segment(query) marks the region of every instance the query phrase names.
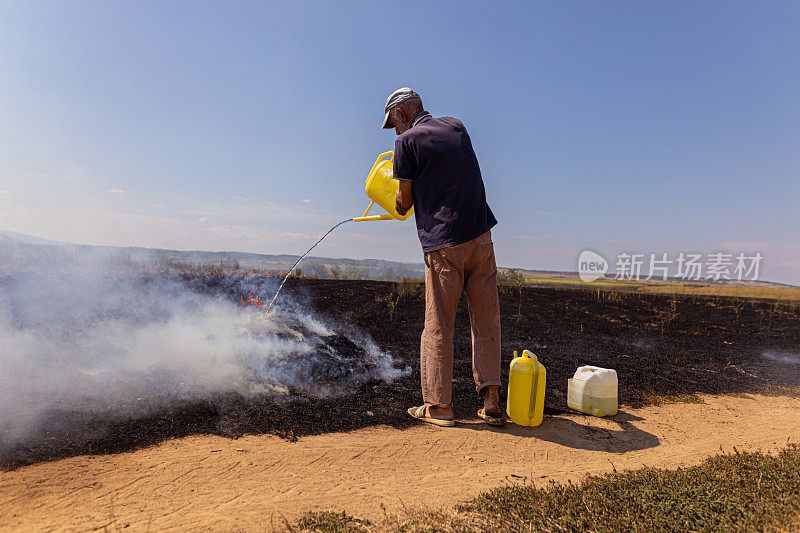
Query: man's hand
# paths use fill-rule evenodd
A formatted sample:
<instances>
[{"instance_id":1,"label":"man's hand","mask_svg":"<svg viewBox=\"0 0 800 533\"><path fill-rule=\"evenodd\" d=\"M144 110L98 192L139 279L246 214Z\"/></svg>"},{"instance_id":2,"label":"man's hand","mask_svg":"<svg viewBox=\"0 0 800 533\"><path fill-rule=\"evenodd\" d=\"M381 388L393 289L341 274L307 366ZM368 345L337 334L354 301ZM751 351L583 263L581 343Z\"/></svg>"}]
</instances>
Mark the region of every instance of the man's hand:
<instances>
[{"instance_id":1,"label":"man's hand","mask_svg":"<svg viewBox=\"0 0 800 533\"><path fill-rule=\"evenodd\" d=\"M401 201L400 194L399 191L396 199L395 208L397 212L400 216L404 216L407 213L408 209L406 209L402 206Z\"/></svg>"},{"instance_id":2,"label":"man's hand","mask_svg":"<svg viewBox=\"0 0 800 533\"><path fill-rule=\"evenodd\" d=\"M397 193L396 198L395 209L400 216L404 216L413 205L414 204L412 189L412 182L407 180L400 180L400 187Z\"/></svg>"}]
</instances>

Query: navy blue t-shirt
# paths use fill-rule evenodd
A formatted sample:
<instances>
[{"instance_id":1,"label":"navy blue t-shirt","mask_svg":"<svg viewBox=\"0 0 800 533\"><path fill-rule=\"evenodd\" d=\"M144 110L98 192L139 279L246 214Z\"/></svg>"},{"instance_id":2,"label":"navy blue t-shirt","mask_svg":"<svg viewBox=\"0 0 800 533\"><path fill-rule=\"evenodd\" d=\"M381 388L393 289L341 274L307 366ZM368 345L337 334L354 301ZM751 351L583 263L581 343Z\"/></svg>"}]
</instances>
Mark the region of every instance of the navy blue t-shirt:
<instances>
[{"instance_id":1,"label":"navy blue t-shirt","mask_svg":"<svg viewBox=\"0 0 800 533\"><path fill-rule=\"evenodd\" d=\"M424 253L470 241L491 229L497 222L486 201L485 190L478 162L473 149L470 138L463 124L457 119L448 117L434 118L425 111L415 118L410 129L398 136L395 142L393 178L412 181L415 217L419 237Z\"/></svg>"}]
</instances>

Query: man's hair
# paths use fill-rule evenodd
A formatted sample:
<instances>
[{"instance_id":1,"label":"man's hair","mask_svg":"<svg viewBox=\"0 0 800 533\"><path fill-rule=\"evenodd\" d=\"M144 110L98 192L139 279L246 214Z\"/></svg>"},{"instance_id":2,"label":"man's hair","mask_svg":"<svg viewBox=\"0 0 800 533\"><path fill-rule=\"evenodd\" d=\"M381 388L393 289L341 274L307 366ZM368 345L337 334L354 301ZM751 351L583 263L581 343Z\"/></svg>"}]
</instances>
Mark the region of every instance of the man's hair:
<instances>
[{"instance_id":1,"label":"man's hair","mask_svg":"<svg viewBox=\"0 0 800 533\"><path fill-rule=\"evenodd\" d=\"M404 109L408 113L413 117L418 113L424 109L421 98L417 97L416 98L412 98L402 103L395 107L395 109L400 108Z\"/></svg>"}]
</instances>

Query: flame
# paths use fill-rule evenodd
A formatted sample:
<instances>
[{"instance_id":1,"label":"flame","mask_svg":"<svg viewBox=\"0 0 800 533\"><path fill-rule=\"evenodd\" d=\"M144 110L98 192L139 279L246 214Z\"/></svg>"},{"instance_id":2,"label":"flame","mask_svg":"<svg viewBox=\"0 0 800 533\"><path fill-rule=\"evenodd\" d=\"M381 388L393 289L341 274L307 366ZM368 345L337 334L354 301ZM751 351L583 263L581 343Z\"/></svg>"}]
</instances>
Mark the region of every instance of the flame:
<instances>
[{"instance_id":1,"label":"flame","mask_svg":"<svg viewBox=\"0 0 800 533\"><path fill-rule=\"evenodd\" d=\"M240 301L243 305L252 304L260 308L266 308L267 304L264 303L259 297L252 294L248 293L247 299L240 297Z\"/></svg>"}]
</instances>

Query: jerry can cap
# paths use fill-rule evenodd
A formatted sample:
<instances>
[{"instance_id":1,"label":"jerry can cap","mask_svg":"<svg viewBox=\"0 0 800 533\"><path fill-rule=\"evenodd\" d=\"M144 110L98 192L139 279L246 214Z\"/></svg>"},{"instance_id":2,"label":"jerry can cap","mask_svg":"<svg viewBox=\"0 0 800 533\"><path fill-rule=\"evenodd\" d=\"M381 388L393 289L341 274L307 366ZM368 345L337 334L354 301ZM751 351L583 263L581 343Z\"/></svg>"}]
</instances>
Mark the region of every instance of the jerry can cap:
<instances>
[{"instance_id":1,"label":"jerry can cap","mask_svg":"<svg viewBox=\"0 0 800 533\"><path fill-rule=\"evenodd\" d=\"M524 349L522 355L523 356L518 356L518 351L513 351L514 359L520 364L527 365L531 365L534 361L538 361L538 357L527 349Z\"/></svg>"}]
</instances>

